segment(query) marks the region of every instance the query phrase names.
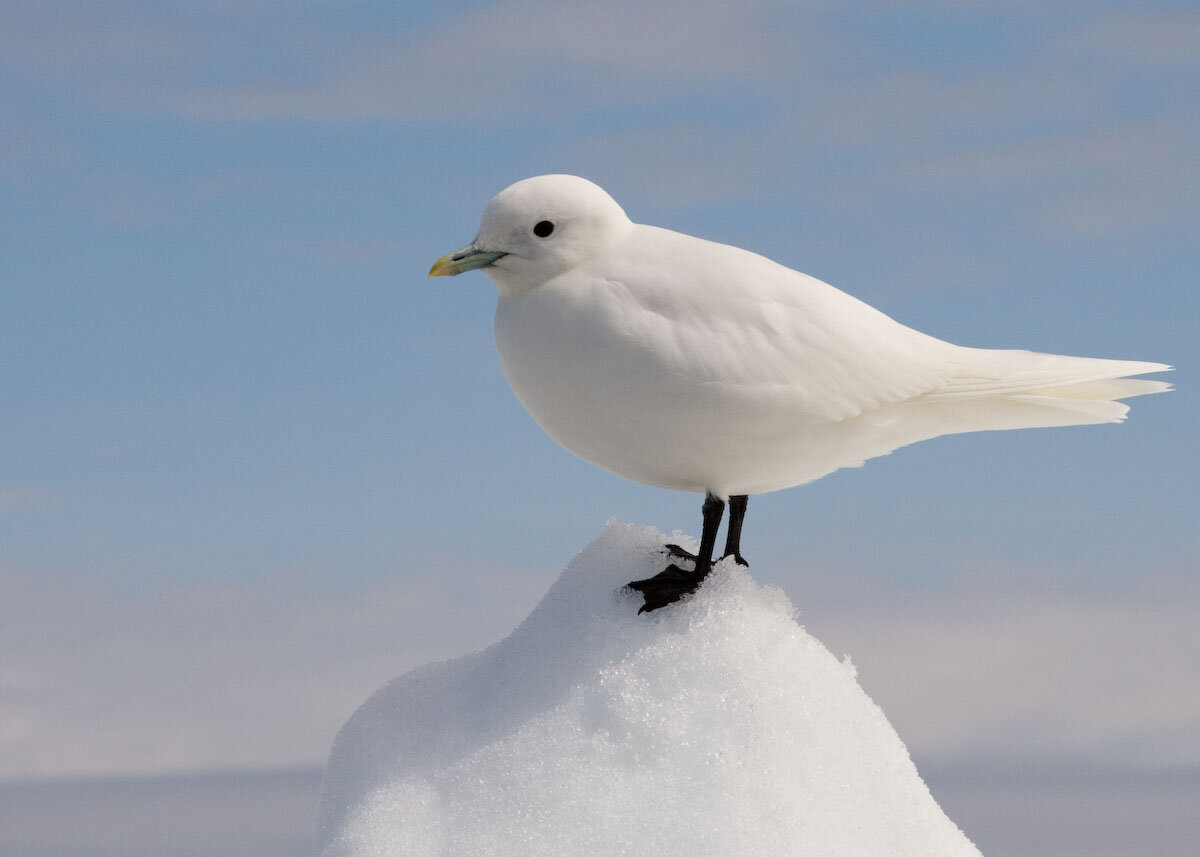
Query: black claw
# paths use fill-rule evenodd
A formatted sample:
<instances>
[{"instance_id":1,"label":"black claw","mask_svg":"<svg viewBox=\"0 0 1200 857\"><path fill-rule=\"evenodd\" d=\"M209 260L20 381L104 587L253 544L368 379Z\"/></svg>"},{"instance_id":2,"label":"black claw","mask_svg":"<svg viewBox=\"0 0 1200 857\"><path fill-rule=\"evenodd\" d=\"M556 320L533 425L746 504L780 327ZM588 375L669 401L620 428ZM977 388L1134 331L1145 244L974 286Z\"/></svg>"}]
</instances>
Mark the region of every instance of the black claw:
<instances>
[{"instance_id":1,"label":"black claw","mask_svg":"<svg viewBox=\"0 0 1200 857\"><path fill-rule=\"evenodd\" d=\"M681 547L680 545L671 543L664 546L664 552L669 555L677 558L690 560L694 562L696 559L696 555Z\"/></svg>"},{"instance_id":2,"label":"black claw","mask_svg":"<svg viewBox=\"0 0 1200 857\"><path fill-rule=\"evenodd\" d=\"M670 556L695 562L697 558L696 555L688 551L677 544L665 544L663 552ZM743 566L748 567L750 563L739 553L726 553L719 559L723 560L732 557L737 564Z\"/></svg>"}]
</instances>

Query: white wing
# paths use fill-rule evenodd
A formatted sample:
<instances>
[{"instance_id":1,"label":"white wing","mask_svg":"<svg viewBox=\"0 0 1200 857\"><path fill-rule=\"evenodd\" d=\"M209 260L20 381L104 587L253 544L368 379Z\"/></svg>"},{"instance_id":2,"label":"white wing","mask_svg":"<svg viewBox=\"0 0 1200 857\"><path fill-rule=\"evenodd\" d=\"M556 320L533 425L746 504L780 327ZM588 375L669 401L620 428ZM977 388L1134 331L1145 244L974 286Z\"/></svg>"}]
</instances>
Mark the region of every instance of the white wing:
<instances>
[{"instance_id":1,"label":"white wing","mask_svg":"<svg viewBox=\"0 0 1200 857\"><path fill-rule=\"evenodd\" d=\"M1023 351L966 348L948 343L903 325L844 292L751 252L652 227L640 226L622 252L606 258L605 287L629 292L626 300L617 301L630 341L655 342L655 353L669 362L671 371L702 383L756 389L779 387L814 421L838 422L886 405L904 402L1009 397L1044 405L1047 399L1067 400L1056 404L1087 412L1086 402L1103 402L1170 389L1163 381L1125 380L1127 376L1169 370L1165 364L1062 356ZM1094 416L1119 420L1126 407L1090 409Z\"/></svg>"},{"instance_id":2,"label":"white wing","mask_svg":"<svg viewBox=\"0 0 1200 857\"><path fill-rule=\"evenodd\" d=\"M581 284L595 278L615 294L608 323L623 331L628 343L651 343L645 358L665 363L663 368L692 382L755 391L759 396L775 388L792 400L792 410L819 422L838 421L888 403L908 400L945 386L950 381L948 357L956 347L904 326L866 304L822 282L750 252L653 227L640 226L619 253L606 255L602 266L581 272Z\"/></svg>"}]
</instances>

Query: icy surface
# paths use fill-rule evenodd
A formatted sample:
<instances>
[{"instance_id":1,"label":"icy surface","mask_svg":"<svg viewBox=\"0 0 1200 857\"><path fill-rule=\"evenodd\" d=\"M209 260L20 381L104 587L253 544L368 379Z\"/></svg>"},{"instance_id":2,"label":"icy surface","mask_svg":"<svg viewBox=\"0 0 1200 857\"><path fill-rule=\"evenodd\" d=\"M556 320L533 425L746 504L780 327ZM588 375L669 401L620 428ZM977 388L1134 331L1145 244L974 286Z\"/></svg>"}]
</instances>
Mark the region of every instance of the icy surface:
<instances>
[{"instance_id":1,"label":"icy surface","mask_svg":"<svg viewBox=\"0 0 1200 857\"><path fill-rule=\"evenodd\" d=\"M574 855L852 857L928 857L979 853L934 802L895 731L857 683L852 666L836 658L797 624L792 605L780 591L759 585L733 563L721 563L695 598L652 614L636 615L640 599L620 589L625 582L661 571L663 535L652 529L612 522L601 536L577 555L534 611L510 636L484 651L409 672L373 695L344 726L332 747L318 816L317 851L327 857L379 855Z\"/></svg>"}]
</instances>

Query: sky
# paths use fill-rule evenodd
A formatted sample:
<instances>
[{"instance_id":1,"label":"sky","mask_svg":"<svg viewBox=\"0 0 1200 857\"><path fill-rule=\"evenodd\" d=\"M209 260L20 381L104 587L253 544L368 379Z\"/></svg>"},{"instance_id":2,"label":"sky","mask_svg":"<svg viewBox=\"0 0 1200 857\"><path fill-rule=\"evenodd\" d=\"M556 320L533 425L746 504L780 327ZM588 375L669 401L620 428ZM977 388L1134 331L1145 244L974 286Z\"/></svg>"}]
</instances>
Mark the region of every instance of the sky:
<instances>
[{"instance_id":1,"label":"sky","mask_svg":"<svg viewBox=\"0 0 1200 857\"><path fill-rule=\"evenodd\" d=\"M277 769L320 764L339 725L372 690L409 667L485 646L507 634L610 517L696 533L701 498L629 483L569 456L540 431L506 387L491 338L495 288L481 273L429 281L429 264L472 239L486 200L516 179L547 172L580 173L605 187L634 219L746 247L832 283L914 327L961 344L1171 362L1176 392L1135 400L1127 424L944 437L750 503L742 547L757 578L785 588L807 627L835 651L848 653L918 760L948 765L1114 766L1167 774L1200 770L1200 538L1195 527L1197 310L1200 210L1200 12L1193 3L1050 3L622 2L287 3L226 0L202 4L0 2L0 592L0 780Z\"/></svg>"}]
</instances>

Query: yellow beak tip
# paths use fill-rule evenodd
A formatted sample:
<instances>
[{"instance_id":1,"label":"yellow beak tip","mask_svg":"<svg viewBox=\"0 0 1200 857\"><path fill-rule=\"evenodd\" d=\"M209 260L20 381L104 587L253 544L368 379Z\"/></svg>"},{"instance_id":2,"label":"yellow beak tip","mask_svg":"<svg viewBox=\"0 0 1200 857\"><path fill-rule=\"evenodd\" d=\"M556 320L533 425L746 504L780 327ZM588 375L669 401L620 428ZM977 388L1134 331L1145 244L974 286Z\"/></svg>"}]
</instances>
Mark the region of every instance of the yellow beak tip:
<instances>
[{"instance_id":1,"label":"yellow beak tip","mask_svg":"<svg viewBox=\"0 0 1200 857\"><path fill-rule=\"evenodd\" d=\"M429 270L428 277L440 277L449 276L451 273L450 269L449 256L444 256L436 261Z\"/></svg>"}]
</instances>

